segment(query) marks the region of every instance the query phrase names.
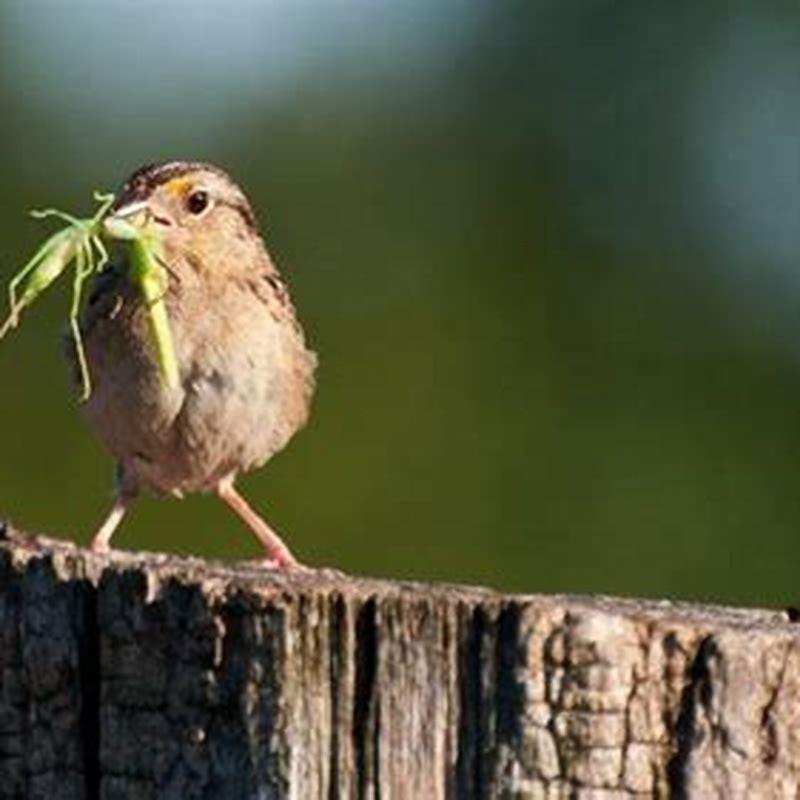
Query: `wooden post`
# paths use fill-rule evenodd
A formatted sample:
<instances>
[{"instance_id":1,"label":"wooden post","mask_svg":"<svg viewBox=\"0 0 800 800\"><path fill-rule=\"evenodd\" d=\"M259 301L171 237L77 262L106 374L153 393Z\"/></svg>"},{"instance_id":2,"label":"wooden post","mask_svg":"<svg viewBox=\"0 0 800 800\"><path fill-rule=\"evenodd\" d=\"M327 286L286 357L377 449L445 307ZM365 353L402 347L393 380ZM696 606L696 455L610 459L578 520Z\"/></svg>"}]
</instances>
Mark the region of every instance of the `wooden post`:
<instances>
[{"instance_id":1,"label":"wooden post","mask_svg":"<svg viewBox=\"0 0 800 800\"><path fill-rule=\"evenodd\" d=\"M229 565L150 554L115 553L103 558L60 542L30 538L6 529L0 547L0 797L76 800L169 798L438 800L442 798L780 798L797 796L800 785L800 656L798 630L782 613L594 597L502 595L482 589L360 579L329 571L286 576L243 564Z\"/></svg>"}]
</instances>

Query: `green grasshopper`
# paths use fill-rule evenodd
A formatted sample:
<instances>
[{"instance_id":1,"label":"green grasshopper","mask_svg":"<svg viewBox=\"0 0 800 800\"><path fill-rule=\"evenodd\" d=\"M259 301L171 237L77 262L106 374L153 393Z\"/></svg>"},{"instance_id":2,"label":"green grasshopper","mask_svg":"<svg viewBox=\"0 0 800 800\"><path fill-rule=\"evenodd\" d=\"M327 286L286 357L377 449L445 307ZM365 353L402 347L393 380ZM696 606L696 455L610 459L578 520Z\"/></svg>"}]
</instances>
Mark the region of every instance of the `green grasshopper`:
<instances>
[{"instance_id":1,"label":"green grasshopper","mask_svg":"<svg viewBox=\"0 0 800 800\"><path fill-rule=\"evenodd\" d=\"M115 239L128 242L130 247L130 257L129 278L134 285L138 286L149 312L150 325L161 375L167 387L174 388L179 385L179 370L174 348L169 320L163 299L166 292L168 280L168 271L164 262L159 237L147 228L141 228L119 218L110 217L105 222L105 232Z\"/></svg>"},{"instance_id":2,"label":"green grasshopper","mask_svg":"<svg viewBox=\"0 0 800 800\"><path fill-rule=\"evenodd\" d=\"M168 317L163 299L168 280L158 237L147 227L141 228L107 214L114 201L114 195L95 193L93 198L101 204L91 219L80 219L55 209L31 212L37 218L55 217L67 222L68 226L49 237L27 263L11 280L8 287L10 311L8 318L0 326L0 340L10 330L17 327L20 313L33 303L66 269L70 262L74 262L73 292L69 320L81 376L81 401L87 400L91 393L91 381L78 320L83 286L87 278L102 269L109 259L103 237L127 242L130 249L130 280L141 292L148 309L159 368L165 384L170 388L178 385L178 369Z\"/></svg>"}]
</instances>

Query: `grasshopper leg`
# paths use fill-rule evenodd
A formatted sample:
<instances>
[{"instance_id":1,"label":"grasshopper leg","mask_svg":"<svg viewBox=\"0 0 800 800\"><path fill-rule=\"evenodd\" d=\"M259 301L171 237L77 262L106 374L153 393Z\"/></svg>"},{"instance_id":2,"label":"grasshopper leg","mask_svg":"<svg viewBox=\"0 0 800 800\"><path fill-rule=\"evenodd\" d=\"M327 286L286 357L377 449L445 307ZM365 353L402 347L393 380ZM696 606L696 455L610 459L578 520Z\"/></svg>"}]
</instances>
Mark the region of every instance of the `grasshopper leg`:
<instances>
[{"instance_id":1,"label":"grasshopper leg","mask_svg":"<svg viewBox=\"0 0 800 800\"><path fill-rule=\"evenodd\" d=\"M86 221L77 218L65 212L52 208L33 210L29 214L36 219L44 219L53 217L66 222L72 227L79 228L85 228L87 225Z\"/></svg>"},{"instance_id":2,"label":"grasshopper leg","mask_svg":"<svg viewBox=\"0 0 800 800\"><path fill-rule=\"evenodd\" d=\"M99 254L99 260L95 268L97 272L101 271L103 268L110 260L108 251L100 236L93 234L91 238L92 243Z\"/></svg>"},{"instance_id":3,"label":"grasshopper leg","mask_svg":"<svg viewBox=\"0 0 800 800\"><path fill-rule=\"evenodd\" d=\"M80 302L83 282L91 271L92 262L91 253L87 256L87 243L84 242L78 249L76 256L75 276L73 283L73 296L69 319L71 329L75 346L81 377L82 390L80 399L85 402L91 394L91 382L80 329L79 320Z\"/></svg>"},{"instance_id":4,"label":"grasshopper leg","mask_svg":"<svg viewBox=\"0 0 800 800\"><path fill-rule=\"evenodd\" d=\"M105 193L95 190L93 194L93 199L101 204L97 210L91 221L96 227L105 215L112 205L115 199L115 195L110 193Z\"/></svg>"},{"instance_id":5,"label":"grasshopper leg","mask_svg":"<svg viewBox=\"0 0 800 800\"><path fill-rule=\"evenodd\" d=\"M6 332L11 329L16 327L18 323L19 313L24 307L22 303L17 301L17 291L20 285L41 263L49 254L51 248L46 244L41 247L21 270L13 277L8 286L8 295L10 312L8 318L0 328L0 339L2 339Z\"/></svg>"},{"instance_id":6,"label":"grasshopper leg","mask_svg":"<svg viewBox=\"0 0 800 800\"><path fill-rule=\"evenodd\" d=\"M6 319L0 326L0 339L2 339L11 328L15 327L15 318L13 314L10 314Z\"/></svg>"}]
</instances>

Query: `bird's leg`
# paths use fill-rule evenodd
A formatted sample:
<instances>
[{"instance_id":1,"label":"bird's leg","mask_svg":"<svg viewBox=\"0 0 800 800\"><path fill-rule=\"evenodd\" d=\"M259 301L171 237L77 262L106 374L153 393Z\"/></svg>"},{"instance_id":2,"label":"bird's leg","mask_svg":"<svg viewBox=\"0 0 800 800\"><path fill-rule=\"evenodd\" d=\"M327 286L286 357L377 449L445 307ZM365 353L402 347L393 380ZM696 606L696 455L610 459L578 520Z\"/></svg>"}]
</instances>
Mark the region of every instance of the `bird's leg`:
<instances>
[{"instance_id":1,"label":"bird's leg","mask_svg":"<svg viewBox=\"0 0 800 800\"><path fill-rule=\"evenodd\" d=\"M232 481L228 479L220 482L217 488L217 494L253 532L259 540L264 548L269 566L279 569L292 569L302 567L280 537L266 522L247 502L236 489Z\"/></svg>"},{"instance_id":2,"label":"bird's leg","mask_svg":"<svg viewBox=\"0 0 800 800\"><path fill-rule=\"evenodd\" d=\"M110 549L110 541L115 531L124 517L132 498L121 492L116 497L113 506L94 536L91 543L90 548L94 553L107 553Z\"/></svg>"}]
</instances>

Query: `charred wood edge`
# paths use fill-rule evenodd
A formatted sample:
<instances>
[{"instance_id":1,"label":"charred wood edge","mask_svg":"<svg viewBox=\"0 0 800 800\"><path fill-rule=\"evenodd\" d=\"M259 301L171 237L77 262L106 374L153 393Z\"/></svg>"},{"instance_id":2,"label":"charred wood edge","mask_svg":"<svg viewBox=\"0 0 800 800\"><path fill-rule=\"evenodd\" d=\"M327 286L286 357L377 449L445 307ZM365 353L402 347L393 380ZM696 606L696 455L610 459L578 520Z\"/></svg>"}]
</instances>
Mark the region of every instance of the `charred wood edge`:
<instances>
[{"instance_id":1,"label":"charred wood edge","mask_svg":"<svg viewBox=\"0 0 800 800\"><path fill-rule=\"evenodd\" d=\"M78 586L77 624L83 632L79 656L84 796L92 800L101 796L100 736L101 674L96 589L106 572L137 572L147 587L174 579L187 586L201 583L230 584L239 592L313 596L322 592L337 599L330 620L329 671L333 685L343 669L345 610L342 598L355 595L360 602L355 620L352 665L354 672L354 712L350 722L356 797L367 796L367 784L379 770L379 694L375 687L381 620L377 604L383 599L403 596L412 600L445 602L465 613L465 643L459 653L457 693L462 711L458 724L454 776L455 797L488 797L491 779L484 738L490 728L494 741L514 738L519 721L515 713L523 701L514 694L521 689L513 674L522 606L563 607L568 615L589 612L694 626L698 631L707 631L690 657L677 715L672 729L671 754L665 767L670 797L685 797L689 776L685 774L695 741L696 706L706 704L711 680L708 669L717 656L712 634L727 631L774 631L795 637L794 610L750 610L665 601L561 595L504 595L485 588L361 578L326 569L292 574L267 571L253 562L227 563L159 554L116 551L102 557L67 542L23 533L0 520L0 575L10 567L20 572L40 560L59 566L55 573ZM331 792L338 781L337 738L345 729L336 718L341 714L334 697L331 709L333 739L329 762ZM482 681L487 662L495 675L496 695L489 698ZM6 589L0 579L0 595Z\"/></svg>"}]
</instances>

